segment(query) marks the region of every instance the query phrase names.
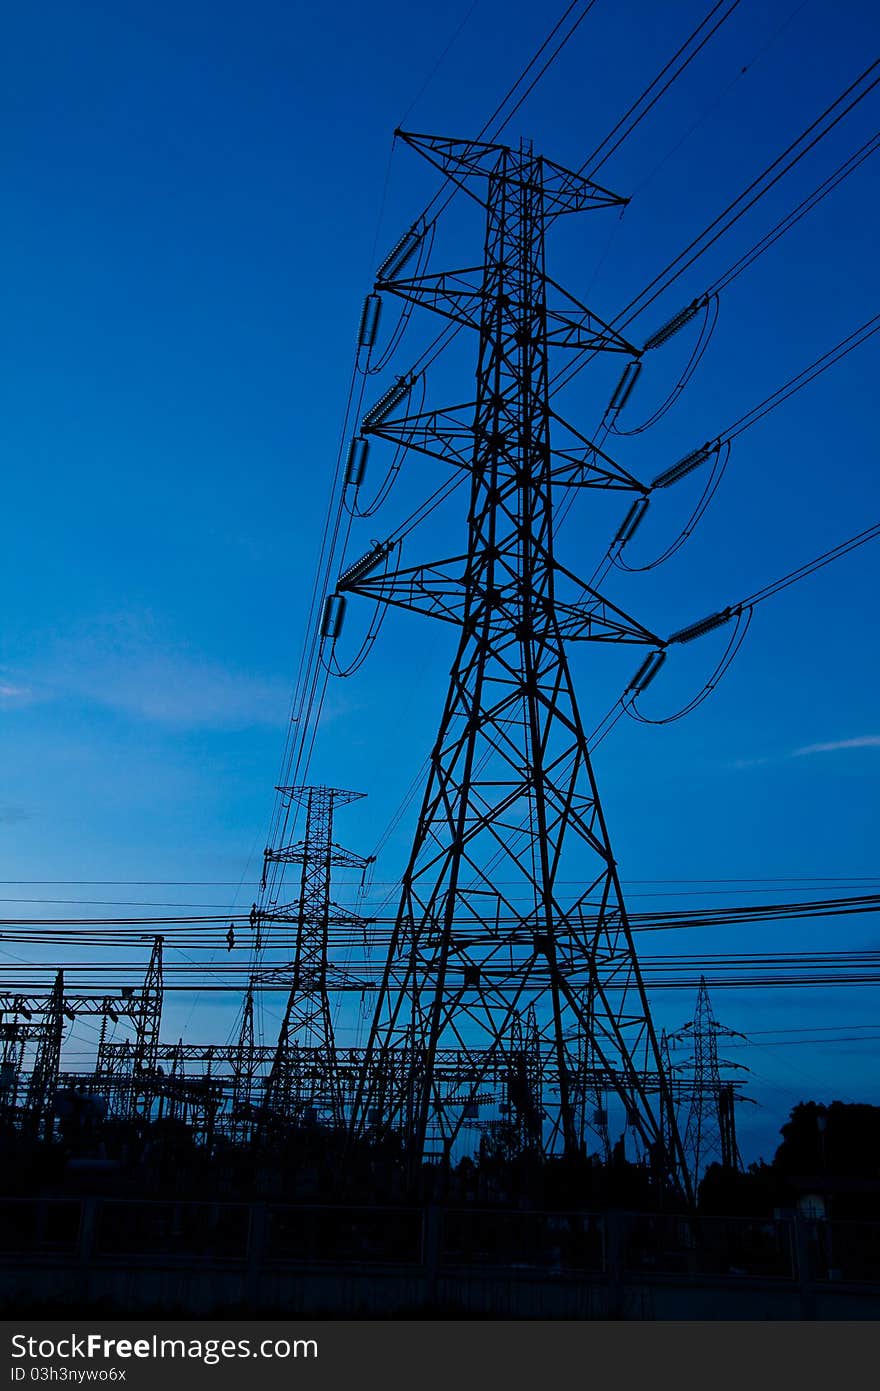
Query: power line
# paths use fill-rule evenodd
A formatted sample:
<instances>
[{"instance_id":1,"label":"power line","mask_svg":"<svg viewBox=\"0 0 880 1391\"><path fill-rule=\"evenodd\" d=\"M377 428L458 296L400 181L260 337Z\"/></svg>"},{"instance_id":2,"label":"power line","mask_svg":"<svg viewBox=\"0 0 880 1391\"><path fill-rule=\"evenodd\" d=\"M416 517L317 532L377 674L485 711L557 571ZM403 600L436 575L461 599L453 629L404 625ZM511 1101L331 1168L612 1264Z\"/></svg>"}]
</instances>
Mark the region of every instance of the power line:
<instances>
[{"instance_id":1,"label":"power line","mask_svg":"<svg viewBox=\"0 0 880 1391\"><path fill-rule=\"evenodd\" d=\"M592 178L632 133L702 50L721 26L738 7L739 0L719 0L709 12L591 154L584 160L578 171L579 175ZM723 13L711 24L718 11L724 9ZM711 25L705 34L701 32Z\"/></svg>"}]
</instances>

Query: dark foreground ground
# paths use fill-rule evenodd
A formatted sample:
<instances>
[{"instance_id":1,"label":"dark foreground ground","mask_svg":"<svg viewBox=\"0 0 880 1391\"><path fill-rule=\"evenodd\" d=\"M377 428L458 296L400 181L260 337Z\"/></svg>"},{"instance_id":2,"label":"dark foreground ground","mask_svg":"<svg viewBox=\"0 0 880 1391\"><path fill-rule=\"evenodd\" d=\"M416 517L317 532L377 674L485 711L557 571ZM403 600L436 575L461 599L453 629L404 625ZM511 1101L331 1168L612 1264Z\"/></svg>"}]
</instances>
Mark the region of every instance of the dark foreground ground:
<instances>
[{"instance_id":1,"label":"dark foreground ground","mask_svg":"<svg viewBox=\"0 0 880 1391\"><path fill-rule=\"evenodd\" d=\"M731 1218L611 1211L604 1213L457 1208L440 1205L368 1207L252 1202L166 1201L87 1196L8 1199L0 1203L0 1312L3 1316L210 1317L301 1315L331 1318L700 1319L880 1319L880 1224L797 1218Z\"/></svg>"}]
</instances>

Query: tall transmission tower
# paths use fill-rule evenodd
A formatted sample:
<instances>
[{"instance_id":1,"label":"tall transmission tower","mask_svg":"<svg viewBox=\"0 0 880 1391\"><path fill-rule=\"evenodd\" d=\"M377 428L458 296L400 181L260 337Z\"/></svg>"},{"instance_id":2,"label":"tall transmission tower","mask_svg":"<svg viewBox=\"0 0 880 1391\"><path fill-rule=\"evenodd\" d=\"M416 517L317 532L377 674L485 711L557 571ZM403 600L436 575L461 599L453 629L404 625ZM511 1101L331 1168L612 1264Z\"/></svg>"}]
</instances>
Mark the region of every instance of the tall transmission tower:
<instances>
[{"instance_id":1,"label":"tall transmission tower","mask_svg":"<svg viewBox=\"0 0 880 1391\"><path fill-rule=\"evenodd\" d=\"M705 976L701 976L694 1017L671 1037L672 1042L690 1042L694 1051L687 1070L691 1084L683 1144L695 1188L707 1165L716 1161L730 1171L741 1167L735 1125L735 1089L733 1083L723 1078L721 1069L741 1066L719 1057L718 1043L720 1038L744 1039L744 1035L722 1025L715 1017Z\"/></svg>"},{"instance_id":2,"label":"tall transmission tower","mask_svg":"<svg viewBox=\"0 0 880 1391\"><path fill-rule=\"evenodd\" d=\"M262 1109L264 1117L273 1112L301 1122L307 1113L338 1126L345 1122L344 1098L338 1066L328 978L330 927L362 927L364 920L331 901L332 868L364 869L370 860L337 844L332 837L335 807L359 800L364 794L325 786L279 788L289 805L298 804L306 809L303 839L285 847L265 849L265 864L300 865L299 900L288 906L267 906L259 912L263 921L294 924L294 957L289 964L255 973L260 982L290 981L290 988L272 1065L266 1083ZM301 1066L301 1050L319 1050L323 1060L320 1082Z\"/></svg>"},{"instance_id":3,"label":"tall transmission tower","mask_svg":"<svg viewBox=\"0 0 880 1391\"><path fill-rule=\"evenodd\" d=\"M140 995L139 1006L135 1015L135 1039L132 1060L132 1086L130 1107L132 1115L140 1114L149 1119L153 1101L157 1052L159 1044L164 994L163 967L163 936L157 935L154 940Z\"/></svg>"},{"instance_id":4,"label":"tall transmission tower","mask_svg":"<svg viewBox=\"0 0 880 1391\"><path fill-rule=\"evenodd\" d=\"M402 251L389 257L375 286L473 330L477 336L476 398L471 404L393 417L412 384L404 378L362 419L361 432L421 450L469 474L468 546L463 554L376 575L393 547L381 545L339 577L336 600L353 592L457 625L457 648L370 1035L354 1128L402 1129L412 1160L449 1153L472 1114L485 1075L505 1059L514 1022L531 1007L557 1099L549 1109L545 1070L543 1148L578 1154L585 1099L596 1091L582 1083L584 1066L621 1099L632 1134L666 1176L688 1189L681 1147L568 660L569 641L656 644L657 638L562 566L554 550L555 498L567 486L645 490L554 411L548 362L553 348L626 354L633 365L638 351L551 278L545 267L545 231L562 214L620 206L625 200L531 151L399 132L401 138L480 204L486 213L483 266L401 279ZM454 1044L470 1060L470 1088L443 1097L434 1080L438 1050ZM333 613L325 610L325 632L335 637Z\"/></svg>"}]
</instances>

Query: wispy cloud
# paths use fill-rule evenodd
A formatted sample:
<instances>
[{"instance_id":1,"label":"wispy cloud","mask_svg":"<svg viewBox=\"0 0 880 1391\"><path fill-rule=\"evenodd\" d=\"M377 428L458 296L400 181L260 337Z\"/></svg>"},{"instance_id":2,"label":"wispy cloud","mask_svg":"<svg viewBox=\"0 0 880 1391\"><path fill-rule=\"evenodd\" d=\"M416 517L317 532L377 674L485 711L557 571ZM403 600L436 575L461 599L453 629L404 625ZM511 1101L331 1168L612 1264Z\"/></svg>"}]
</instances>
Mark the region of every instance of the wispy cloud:
<instances>
[{"instance_id":1,"label":"wispy cloud","mask_svg":"<svg viewBox=\"0 0 880 1391\"><path fill-rule=\"evenodd\" d=\"M799 757L824 753L832 753L844 750L867 748L880 748L880 735L864 735L848 739L811 744L795 750L789 757Z\"/></svg>"},{"instance_id":2,"label":"wispy cloud","mask_svg":"<svg viewBox=\"0 0 880 1391\"><path fill-rule=\"evenodd\" d=\"M121 615L100 620L81 633L54 639L29 677L44 699L73 698L119 712L135 719L182 728L243 728L255 725L284 725L291 697L288 681L220 663L182 644L170 642L157 633L149 615Z\"/></svg>"},{"instance_id":3,"label":"wispy cloud","mask_svg":"<svg viewBox=\"0 0 880 1391\"><path fill-rule=\"evenodd\" d=\"M14 683L0 676L0 702L4 705L17 705L30 702L34 697L33 691L28 687Z\"/></svg>"},{"instance_id":4,"label":"wispy cloud","mask_svg":"<svg viewBox=\"0 0 880 1391\"><path fill-rule=\"evenodd\" d=\"M816 743L790 750L768 755L737 759L732 761L730 765L733 769L741 770L769 764L779 763L802 757L860 749L880 748L880 735L863 735L850 738Z\"/></svg>"}]
</instances>

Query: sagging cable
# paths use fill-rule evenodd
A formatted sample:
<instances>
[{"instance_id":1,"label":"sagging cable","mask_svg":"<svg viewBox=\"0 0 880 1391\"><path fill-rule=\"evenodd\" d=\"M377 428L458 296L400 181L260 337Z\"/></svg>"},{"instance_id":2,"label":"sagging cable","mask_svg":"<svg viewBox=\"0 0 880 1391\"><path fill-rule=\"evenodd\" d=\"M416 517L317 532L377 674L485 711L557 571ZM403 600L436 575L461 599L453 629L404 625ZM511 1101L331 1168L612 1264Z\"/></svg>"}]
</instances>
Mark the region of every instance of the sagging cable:
<instances>
[{"instance_id":1,"label":"sagging cable","mask_svg":"<svg viewBox=\"0 0 880 1391\"><path fill-rule=\"evenodd\" d=\"M675 538L661 554L642 564L628 564L619 550L615 555L613 546L608 550L616 567L629 573L645 573L658 567L667 561L683 547L698 525L709 506L723 478L731 452L731 446L729 442L717 451L711 473L696 505L691 512L687 521ZM687 473L700 465L701 459L688 468ZM656 480L652 488L659 486Z\"/></svg>"},{"instance_id":2,"label":"sagging cable","mask_svg":"<svg viewBox=\"0 0 880 1391\"><path fill-rule=\"evenodd\" d=\"M697 694L688 703L672 714L661 718L651 718L642 714L637 708L636 701L646 685L645 674L651 681L659 669L659 664L651 671L649 663L656 654L652 654L642 666L624 696L622 702L625 713L632 719L642 724L656 726L671 724L683 718L701 705L712 693L728 670L743 644L752 616L752 609L747 606L738 606L726 612L728 617L735 617L735 626L728 643L712 674ZM713 619L718 619L720 615L712 615ZM713 627L722 626L716 622ZM636 686L641 676L641 684ZM704 632L711 629L703 627ZM702 625L690 625L695 628Z\"/></svg>"},{"instance_id":3,"label":"sagging cable","mask_svg":"<svg viewBox=\"0 0 880 1391\"><path fill-rule=\"evenodd\" d=\"M697 301L697 310L702 306L705 311L703 320L696 343L686 364L673 388L652 414L638 425L626 430L620 429L615 422L612 427L614 433L623 436L632 436L641 434L651 428L669 413L691 381L707 351L717 325L720 307L718 295L714 295Z\"/></svg>"}]
</instances>

